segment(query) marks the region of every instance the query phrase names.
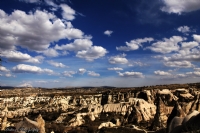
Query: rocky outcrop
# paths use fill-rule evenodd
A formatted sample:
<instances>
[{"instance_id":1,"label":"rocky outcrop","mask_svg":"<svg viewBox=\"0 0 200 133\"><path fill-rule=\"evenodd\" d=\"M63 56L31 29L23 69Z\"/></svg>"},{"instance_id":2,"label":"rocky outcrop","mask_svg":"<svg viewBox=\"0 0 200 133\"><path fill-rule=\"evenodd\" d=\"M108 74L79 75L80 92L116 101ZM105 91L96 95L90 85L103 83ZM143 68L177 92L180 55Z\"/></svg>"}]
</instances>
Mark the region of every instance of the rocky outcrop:
<instances>
[{"instance_id":1,"label":"rocky outcrop","mask_svg":"<svg viewBox=\"0 0 200 133\"><path fill-rule=\"evenodd\" d=\"M99 129L100 129L104 127L112 127L117 126L111 122L103 122L105 123L101 123L98 128Z\"/></svg>"},{"instance_id":2,"label":"rocky outcrop","mask_svg":"<svg viewBox=\"0 0 200 133\"><path fill-rule=\"evenodd\" d=\"M5 115L2 120L1 125L1 130L5 130L5 129L7 126L7 116Z\"/></svg>"},{"instance_id":3,"label":"rocky outcrop","mask_svg":"<svg viewBox=\"0 0 200 133\"><path fill-rule=\"evenodd\" d=\"M168 133L180 133L178 132L182 133L181 132L187 133L185 132L199 132L200 130L199 123L200 125L200 113L198 111L194 110L184 117L174 117L170 123L169 130L168 128Z\"/></svg>"},{"instance_id":4,"label":"rocky outcrop","mask_svg":"<svg viewBox=\"0 0 200 133\"><path fill-rule=\"evenodd\" d=\"M171 121L172 121L174 117L185 117L186 115L184 111L182 109L178 102L179 101L176 101L173 109L167 120L167 132L168 132L172 129L169 129Z\"/></svg>"},{"instance_id":5,"label":"rocky outcrop","mask_svg":"<svg viewBox=\"0 0 200 133\"><path fill-rule=\"evenodd\" d=\"M52 131L57 132L60 126L63 128L67 127L72 131L76 132L77 130L82 131L92 131L96 132L102 123L102 127L98 131L116 131L114 130L137 132L145 132L142 128L155 131L167 128L174 132L194 118L194 115L188 113L194 110L200 111L200 106L199 90L194 88L187 89L179 87L183 89L168 89L171 87L163 86L156 86L151 89L148 87L133 88L111 89L103 90L105 89L100 89L91 93L92 89L84 90L80 89L75 91L72 88L69 92L67 89L63 90L52 90L55 94L44 92L49 90L42 91L41 89L33 95L20 96L20 90L18 96L14 95L4 98L0 98L0 116L1 124L5 129L10 125L22 122L21 127L28 126L39 130L37 131L45 132L45 126L48 133ZM32 121L32 119L39 114L41 114L36 121ZM23 94L25 94L26 90L23 90ZM187 118L184 114L188 114ZM133 126L129 125L136 125L139 127ZM56 131L52 129L56 127ZM120 130L121 127L125 130ZM44 118L47 123L42 119ZM8 118L6 123L6 118Z\"/></svg>"},{"instance_id":6,"label":"rocky outcrop","mask_svg":"<svg viewBox=\"0 0 200 133\"><path fill-rule=\"evenodd\" d=\"M21 133L21 132L36 131L40 133L45 133L45 122L40 114L36 119L36 121L33 121L31 120L26 117L23 118L23 120L15 124L16 131L20 132Z\"/></svg>"},{"instance_id":7,"label":"rocky outcrop","mask_svg":"<svg viewBox=\"0 0 200 133\"><path fill-rule=\"evenodd\" d=\"M151 125L150 130L157 130L161 128L164 128L166 124L167 118L166 114L163 112L165 107L165 106L162 100L159 96L157 96L157 100L155 101L157 101L156 105L157 109L156 107L156 113L154 117L154 119Z\"/></svg>"},{"instance_id":8,"label":"rocky outcrop","mask_svg":"<svg viewBox=\"0 0 200 133\"><path fill-rule=\"evenodd\" d=\"M148 122L153 119L156 112L156 106L152 104L149 103L143 99L135 98L129 98L129 101L131 105L128 109L125 116L125 123L139 124L141 122Z\"/></svg>"},{"instance_id":9,"label":"rocky outcrop","mask_svg":"<svg viewBox=\"0 0 200 133\"><path fill-rule=\"evenodd\" d=\"M82 116L87 114L77 114L75 118L71 119L69 122L69 126L74 127L79 126L85 123L85 121Z\"/></svg>"}]
</instances>

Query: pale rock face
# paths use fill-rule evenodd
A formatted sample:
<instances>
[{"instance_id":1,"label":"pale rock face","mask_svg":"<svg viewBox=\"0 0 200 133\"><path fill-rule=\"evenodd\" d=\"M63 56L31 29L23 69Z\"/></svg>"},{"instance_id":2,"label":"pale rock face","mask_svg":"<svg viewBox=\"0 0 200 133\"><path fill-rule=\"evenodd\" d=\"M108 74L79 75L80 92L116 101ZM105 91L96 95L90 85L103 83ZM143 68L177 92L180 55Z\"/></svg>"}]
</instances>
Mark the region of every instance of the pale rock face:
<instances>
[{"instance_id":1,"label":"pale rock face","mask_svg":"<svg viewBox=\"0 0 200 133\"><path fill-rule=\"evenodd\" d=\"M88 114L91 121L94 121L96 119L94 115L94 113L89 113L91 114Z\"/></svg>"},{"instance_id":2,"label":"pale rock face","mask_svg":"<svg viewBox=\"0 0 200 133\"><path fill-rule=\"evenodd\" d=\"M132 102L135 106L140 112L143 117L144 120L147 121L148 121L153 118L156 113L156 106L153 104L151 104L144 100L142 99L135 98L131 99L133 100Z\"/></svg>"},{"instance_id":3,"label":"pale rock face","mask_svg":"<svg viewBox=\"0 0 200 133\"><path fill-rule=\"evenodd\" d=\"M200 114L199 111L193 110L195 111L193 111L186 116L184 118L182 122L182 124L186 123L190 118L195 116L199 114Z\"/></svg>"},{"instance_id":4,"label":"pale rock face","mask_svg":"<svg viewBox=\"0 0 200 133\"><path fill-rule=\"evenodd\" d=\"M1 130L5 130L5 129L7 126L7 117L6 114L2 120L1 125Z\"/></svg>"},{"instance_id":5,"label":"pale rock face","mask_svg":"<svg viewBox=\"0 0 200 133\"><path fill-rule=\"evenodd\" d=\"M74 127L79 126L85 123L85 121L82 117L82 115L87 115L85 114L77 114L75 118L74 118L69 121L70 125L68 126Z\"/></svg>"},{"instance_id":6,"label":"pale rock face","mask_svg":"<svg viewBox=\"0 0 200 133\"><path fill-rule=\"evenodd\" d=\"M105 104L103 107L103 112L110 112L121 113L122 115L126 115L125 114L129 105L127 104L121 103L118 103L114 104Z\"/></svg>"},{"instance_id":7,"label":"pale rock face","mask_svg":"<svg viewBox=\"0 0 200 133\"><path fill-rule=\"evenodd\" d=\"M176 127L181 125L184 118L185 117L177 117L177 116L173 118L170 124L168 129L168 133L169 133L173 130L172 129L176 128Z\"/></svg>"},{"instance_id":8,"label":"pale rock face","mask_svg":"<svg viewBox=\"0 0 200 133\"><path fill-rule=\"evenodd\" d=\"M33 121L25 117L24 117L23 121L21 121L15 124L16 130L20 132L18 133L21 133L25 131L25 132L30 130L30 129L32 130L39 131L39 133L45 133L45 122L40 114L36 119L36 121Z\"/></svg>"},{"instance_id":9,"label":"pale rock face","mask_svg":"<svg viewBox=\"0 0 200 133\"><path fill-rule=\"evenodd\" d=\"M199 128L199 123L200 123L199 120L200 112L199 112L195 110L194 110L184 117L174 117L171 122L169 128L168 133L177 133L182 131L183 128L183 130L187 129L188 131L188 129L191 131L185 132L183 133L196 132ZM198 128L198 129L196 129L194 128ZM175 127L180 127L178 128ZM192 131L193 130L195 131Z\"/></svg>"},{"instance_id":10,"label":"pale rock face","mask_svg":"<svg viewBox=\"0 0 200 133\"><path fill-rule=\"evenodd\" d=\"M120 119L116 119L116 126L121 126L121 124Z\"/></svg>"},{"instance_id":11,"label":"pale rock face","mask_svg":"<svg viewBox=\"0 0 200 133\"><path fill-rule=\"evenodd\" d=\"M101 123L99 127L97 128L100 129L104 127L115 127L116 125L111 122L104 122L106 123Z\"/></svg>"},{"instance_id":12,"label":"pale rock face","mask_svg":"<svg viewBox=\"0 0 200 133\"><path fill-rule=\"evenodd\" d=\"M138 131L145 131L143 132L147 133L144 129L140 129L140 128L134 125L132 125L132 128Z\"/></svg>"},{"instance_id":13,"label":"pale rock face","mask_svg":"<svg viewBox=\"0 0 200 133\"><path fill-rule=\"evenodd\" d=\"M67 114L68 116L68 113L64 113L60 114L60 115L55 121L55 123L62 123L63 121L66 117Z\"/></svg>"}]
</instances>

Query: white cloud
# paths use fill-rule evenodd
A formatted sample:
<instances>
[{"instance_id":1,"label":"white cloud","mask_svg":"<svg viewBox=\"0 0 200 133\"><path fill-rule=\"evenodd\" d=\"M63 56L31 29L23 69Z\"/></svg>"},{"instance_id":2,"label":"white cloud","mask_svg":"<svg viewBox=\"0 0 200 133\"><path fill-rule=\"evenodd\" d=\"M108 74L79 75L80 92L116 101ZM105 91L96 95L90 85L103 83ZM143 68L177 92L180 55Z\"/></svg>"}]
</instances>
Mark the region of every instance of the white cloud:
<instances>
[{"instance_id":1,"label":"white cloud","mask_svg":"<svg viewBox=\"0 0 200 133\"><path fill-rule=\"evenodd\" d=\"M194 77L200 77L200 71L196 71L192 72L187 72L186 75Z\"/></svg>"},{"instance_id":2,"label":"white cloud","mask_svg":"<svg viewBox=\"0 0 200 133\"><path fill-rule=\"evenodd\" d=\"M193 41L194 42L182 42L181 44L181 48L184 49L189 49L189 50L199 45L197 42Z\"/></svg>"},{"instance_id":3,"label":"white cloud","mask_svg":"<svg viewBox=\"0 0 200 133\"><path fill-rule=\"evenodd\" d=\"M141 39L131 40L130 42L126 42L126 45L128 46L124 46L116 47L117 50L122 51L130 51L139 49L139 47L142 47L142 43L150 42L154 40L153 38L145 38Z\"/></svg>"},{"instance_id":4,"label":"white cloud","mask_svg":"<svg viewBox=\"0 0 200 133\"><path fill-rule=\"evenodd\" d=\"M10 74L12 73L8 73L4 75L6 76L4 77L15 77L15 75Z\"/></svg>"},{"instance_id":5,"label":"white cloud","mask_svg":"<svg viewBox=\"0 0 200 133\"><path fill-rule=\"evenodd\" d=\"M199 61L200 59L200 52L198 46L199 48L199 43L194 41L190 41L192 42L184 42L180 43L181 45L179 52L178 50L177 53L171 55L168 57L160 57L164 59L164 61Z\"/></svg>"},{"instance_id":6,"label":"white cloud","mask_svg":"<svg viewBox=\"0 0 200 133\"><path fill-rule=\"evenodd\" d=\"M59 83L61 81L55 80L54 79L53 83Z\"/></svg>"},{"instance_id":7,"label":"white cloud","mask_svg":"<svg viewBox=\"0 0 200 133\"><path fill-rule=\"evenodd\" d=\"M119 71L124 69L118 67L114 67L112 68L108 68L108 70L112 70Z\"/></svg>"},{"instance_id":8,"label":"white cloud","mask_svg":"<svg viewBox=\"0 0 200 133\"><path fill-rule=\"evenodd\" d=\"M191 31L190 28L191 27L185 26L181 26L177 28L178 31L183 33L187 33Z\"/></svg>"},{"instance_id":9,"label":"white cloud","mask_svg":"<svg viewBox=\"0 0 200 133\"><path fill-rule=\"evenodd\" d=\"M75 19L75 14L76 14L75 10L72 9L72 8L65 4L61 4L60 6L63 11L62 13L62 17L67 20L71 20Z\"/></svg>"},{"instance_id":10,"label":"white cloud","mask_svg":"<svg viewBox=\"0 0 200 133\"><path fill-rule=\"evenodd\" d=\"M144 77L143 73L139 72L135 72L131 71L132 72L127 71L123 73L119 72L116 72L120 75L119 76L123 77L127 77L140 78L144 78Z\"/></svg>"},{"instance_id":11,"label":"white cloud","mask_svg":"<svg viewBox=\"0 0 200 133\"><path fill-rule=\"evenodd\" d=\"M143 62L139 61L133 61L132 63L130 60L128 66L142 66L140 67L145 66L147 66L147 64Z\"/></svg>"},{"instance_id":12,"label":"white cloud","mask_svg":"<svg viewBox=\"0 0 200 133\"><path fill-rule=\"evenodd\" d=\"M110 36L111 36L111 35L113 32L114 31L106 30L104 33L105 35Z\"/></svg>"},{"instance_id":13,"label":"white cloud","mask_svg":"<svg viewBox=\"0 0 200 133\"><path fill-rule=\"evenodd\" d=\"M47 5L55 7L53 8L55 9L59 6L57 5L51 0L44 0Z\"/></svg>"},{"instance_id":14,"label":"white cloud","mask_svg":"<svg viewBox=\"0 0 200 133\"><path fill-rule=\"evenodd\" d=\"M188 75L184 74L176 74L175 77L182 78L188 77Z\"/></svg>"},{"instance_id":15,"label":"white cloud","mask_svg":"<svg viewBox=\"0 0 200 133\"><path fill-rule=\"evenodd\" d=\"M62 74L65 76L70 77L74 77L72 76L78 72L72 71L64 71Z\"/></svg>"},{"instance_id":16,"label":"white cloud","mask_svg":"<svg viewBox=\"0 0 200 133\"><path fill-rule=\"evenodd\" d=\"M86 69L82 68L81 67L78 71L79 74L84 74L86 71Z\"/></svg>"},{"instance_id":17,"label":"white cloud","mask_svg":"<svg viewBox=\"0 0 200 133\"><path fill-rule=\"evenodd\" d=\"M195 71L200 71L200 68L194 68Z\"/></svg>"},{"instance_id":18,"label":"white cloud","mask_svg":"<svg viewBox=\"0 0 200 133\"><path fill-rule=\"evenodd\" d=\"M62 63L56 62L52 60L48 60L50 61L46 61L47 63L53 66L63 68L68 67Z\"/></svg>"},{"instance_id":19,"label":"white cloud","mask_svg":"<svg viewBox=\"0 0 200 133\"><path fill-rule=\"evenodd\" d=\"M6 58L10 61L17 62L22 62L37 63L41 63L43 61L44 57L40 56L32 57L28 54L19 52L20 51L10 50L1 50L1 56Z\"/></svg>"},{"instance_id":20,"label":"white cloud","mask_svg":"<svg viewBox=\"0 0 200 133\"><path fill-rule=\"evenodd\" d=\"M121 54L123 55L112 56L108 59L109 63L114 64L127 64L128 62L129 61L125 58L126 54Z\"/></svg>"},{"instance_id":21,"label":"white cloud","mask_svg":"<svg viewBox=\"0 0 200 133\"><path fill-rule=\"evenodd\" d=\"M54 74L53 70L47 69L43 69L39 67L35 66L28 65L24 64L20 64L12 68L12 71L15 73L42 73L51 74L49 75Z\"/></svg>"},{"instance_id":22,"label":"white cloud","mask_svg":"<svg viewBox=\"0 0 200 133\"><path fill-rule=\"evenodd\" d=\"M195 41L200 42L200 35L193 34L193 37Z\"/></svg>"},{"instance_id":23,"label":"white cloud","mask_svg":"<svg viewBox=\"0 0 200 133\"><path fill-rule=\"evenodd\" d=\"M34 87L29 83L24 83L19 85L17 86L19 87Z\"/></svg>"},{"instance_id":24,"label":"white cloud","mask_svg":"<svg viewBox=\"0 0 200 133\"><path fill-rule=\"evenodd\" d=\"M106 52L107 53L109 52L104 48L100 46L93 46L89 48L90 49L79 51L77 52L76 57L82 58L87 60L88 61L94 61L92 60L97 59L101 57L105 56Z\"/></svg>"},{"instance_id":25,"label":"white cloud","mask_svg":"<svg viewBox=\"0 0 200 133\"><path fill-rule=\"evenodd\" d=\"M154 74L161 76L170 76L171 74L171 73L159 70L155 71L154 70Z\"/></svg>"},{"instance_id":26,"label":"white cloud","mask_svg":"<svg viewBox=\"0 0 200 133\"><path fill-rule=\"evenodd\" d=\"M44 11L36 10L35 12L31 12L27 14L23 11L18 10L14 10L10 15L6 14L3 10L0 9L0 29L1 27L0 36L0 48L2 49L11 50L15 49L16 45L20 46L29 50L37 51L41 51L45 50L49 47L51 42L53 42L57 41L61 39L68 39L83 38L84 34L81 30L73 28L68 28L64 22L53 14L46 11Z\"/></svg>"},{"instance_id":27,"label":"white cloud","mask_svg":"<svg viewBox=\"0 0 200 133\"><path fill-rule=\"evenodd\" d=\"M155 43L151 44L153 45L148 47L145 49L149 49L155 52L164 53L162 54L170 53L174 51L178 51L180 47L179 47L178 43L182 42L182 41L185 39L180 36L174 36L168 39L166 38L164 38L163 41L159 41Z\"/></svg>"},{"instance_id":28,"label":"white cloud","mask_svg":"<svg viewBox=\"0 0 200 133\"><path fill-rule=\"evenodd\" d=\"M54 48L50 48L42 52L45 56L51 57L55 57L59 56L59 54Z\"/></svg>"},{"instance_id":29,"label":"white cloud","mask_svg":"<svg viewBox=\"0 0 200 133\"><path fill-rule=\"evenodd\" d=\"M0 66L0 71L5 72L9 72L11 70L9 70L5 67L4 66Z\"/></svg>"},{"instance_id":30,"label":"white cloud","mask_svg":"<svg viewBox=\"0 0 200 133\"><path fill-rule=\"evenodd\" d=\"M163 0L163 1L165 5L165 6L161 8L162 11L170 13L175 13L180 14L184 12L188 12L195 11L200 9L200 1L198 0Z\"/></svg>"},{"instance_id":31,"label":"white cloud","mask_svg":"<svg viewBox=\"0 0 200 133\"><path fill-rule=\"evenodd\" d=\"M101 75L98 73L93 72L95 71L88 71L88 75L91 76L95 77L99 77Z\"/></svg>"},{"instance_id":32,"label":"white cloud","mask_svg":"<svg viewBox=\"0 0 200 133\"><path fill-rule=\"evenodd\" d=\"M62 51L62 54L60 55L68 55L70 53L66 51Z\"/></svg>"},{"instance_id":33,"label":"white cloud","mask_svg":"<svg viewBox=\"0 0 200 133\"><path fill-rule=\"evenodd\" d=\"M89 48L93 45L92 41L88 39L78 39L74 40L74 42L69 44L59 46L57 45L56 44L55 49L60 50L64 50L75 51L76 52L81 50L85 50Z\"/></svg>"},{"instance_id":34,"label":"white cloud","mask_svg":"<svg viewBox=\"0 0 200 133\"><path fill-rule=\"evenodd\" d=\"M46 84L48 82L43 80L39 80L34 82L41 84Z\"/></svg>"},{"instance_id":35,"label":"white cloud","mask_svg":"<svg viewBox=\"0 0 200 133\"><path fill-rule=\"evenodd\" d=\"M164 62L164 65L170 67L184 68L187 68L194 67L193 63L192 65L191 62L187 61L175 61L171 62L173 61L167 61L169 62Z\"/></svg>"},{"instance_id":36,"label":"white cloud","mask_svg":"<svg viewBox=\"0 0 200 133\"><path fill-rule=\"evenodd\" d=\"M28 3L40 3L41 0L18 0L20 1Z\"/></svg>"}]
</instances>

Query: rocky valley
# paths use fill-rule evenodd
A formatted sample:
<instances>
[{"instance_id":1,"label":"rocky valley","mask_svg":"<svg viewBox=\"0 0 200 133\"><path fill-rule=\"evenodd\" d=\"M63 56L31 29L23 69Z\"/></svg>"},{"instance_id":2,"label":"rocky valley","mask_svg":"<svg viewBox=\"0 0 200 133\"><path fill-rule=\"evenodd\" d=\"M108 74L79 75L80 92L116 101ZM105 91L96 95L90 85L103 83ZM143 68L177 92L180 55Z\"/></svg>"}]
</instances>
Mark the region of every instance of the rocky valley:
<instances>
[{"instance_id":1,"label":"rocky valley","mask_svg":"<svg viewBox=\"0 0 200 133\"><path fill-rule=\"evenodd\" d=\"M180 84L162 85L127 88L103 87L93 87L71 88L56 88L52 89L42 88L1 88L0 95L0 118L1 132L24 133L84 133L125 133L129 132L138 133L185 133L194 132L192 133L200 132L200 83L193 83L189 84Z\"/></svg>"}]
</instances>

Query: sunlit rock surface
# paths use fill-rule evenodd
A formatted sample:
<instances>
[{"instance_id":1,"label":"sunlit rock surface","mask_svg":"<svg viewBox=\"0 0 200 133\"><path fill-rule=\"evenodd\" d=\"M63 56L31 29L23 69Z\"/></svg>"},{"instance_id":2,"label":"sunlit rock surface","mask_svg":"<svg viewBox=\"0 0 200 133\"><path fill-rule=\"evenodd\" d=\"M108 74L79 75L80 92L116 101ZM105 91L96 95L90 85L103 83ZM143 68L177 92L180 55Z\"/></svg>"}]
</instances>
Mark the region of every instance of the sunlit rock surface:
<instances>
[{"instance_id":1,"label":"sunlit rock surface","mask_svg":"<svg viewBox=\"0 0 200 133\"><path fill-rule=\"evenodd\" d=\"M102 132L106 133L115 132L133 132L137 133L154 132L165 132L169 133L180 132L186 132L189 130L199 130L198 125L200 121L200 95L198 86L195 84L188 84L180 85L174 84L176 85L166 85L146 87L134 88L76 88L54 89L28 88L4 89L0 92L0 120L1 130L15 130L18 132L24 132L30 130L34 130L43 133L48 133L53 132L58 133L69 132L78 132L91 133ZM192 127L190 123L197 126L198 127ZM186 125L188 128L184 128Z\"/></svg>"}]
</instances>

